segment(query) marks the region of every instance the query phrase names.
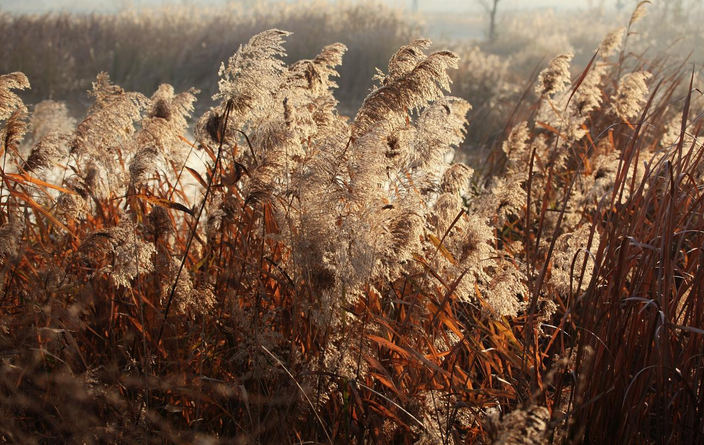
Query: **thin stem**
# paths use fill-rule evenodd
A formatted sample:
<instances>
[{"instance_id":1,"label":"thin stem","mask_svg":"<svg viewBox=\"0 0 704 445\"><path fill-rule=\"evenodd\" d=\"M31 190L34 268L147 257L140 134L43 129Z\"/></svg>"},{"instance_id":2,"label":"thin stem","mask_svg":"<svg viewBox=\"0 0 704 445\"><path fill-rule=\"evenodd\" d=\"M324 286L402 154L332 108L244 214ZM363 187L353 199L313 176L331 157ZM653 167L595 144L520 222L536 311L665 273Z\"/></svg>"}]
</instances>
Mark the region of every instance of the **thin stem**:
<instances>
[{"instance_id":1,"label":"thin stem","mask_svg":"<svg viewBox=\"0 0 704 445\"><path fill-rule=\"evenodd\" d=\"M164 316L157 337L156 342L157 346L161 340L175 292L178 281L185 265L192 242L195 237L199 221L206 205L212 186L213 181L218 169L221 158L225 132L229 118L233 105L232 101L228 101L224 115L220 136L219 146L213 170L208 179L207 185L202 203L197 214L192 228L189 234L184 254L177 273L172 285L164 312Z\"/></svg>"}]
</instances>

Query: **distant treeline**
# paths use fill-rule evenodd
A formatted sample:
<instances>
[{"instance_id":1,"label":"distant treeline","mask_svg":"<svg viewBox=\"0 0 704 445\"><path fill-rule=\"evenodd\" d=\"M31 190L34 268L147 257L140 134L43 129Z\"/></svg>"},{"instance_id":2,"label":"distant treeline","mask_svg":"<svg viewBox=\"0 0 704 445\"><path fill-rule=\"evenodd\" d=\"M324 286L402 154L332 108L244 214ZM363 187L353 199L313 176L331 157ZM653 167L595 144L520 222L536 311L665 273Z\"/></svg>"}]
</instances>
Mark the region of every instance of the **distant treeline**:
<instances>
[{"instance_id":1,"label":"distant treeline","mask_svg":"<svg viewBox=\"0 0 704 445\"><path fill-rule=\"evenodd\" d=\"M0 73L22 71L31 79L32 89L22 97L30 104L48 98L67 101L73 109L89 102L86 93L99 71L107 71L113 80L124 88L150 94L163 82L169 82L179 89L195 87L201 90L197 107L204 108L211 104L210 97L217 87L217 67L254 34L268 28L282 28L294 33L287 48L289 61L314 57L323 46L334 41L342 42L349 48L341 70L340 88L336 95L346 109L355 109L369 90L374 68L384 66L397 48L418 36L420 27L399 12L375 3L362 3L340 5L279 5L246 10L237 7L201 8L184 6L131 13L78 15L63 14L31 15L0 14L0 32L7 43L0 48Z\"/></svg>"}]
</instances>

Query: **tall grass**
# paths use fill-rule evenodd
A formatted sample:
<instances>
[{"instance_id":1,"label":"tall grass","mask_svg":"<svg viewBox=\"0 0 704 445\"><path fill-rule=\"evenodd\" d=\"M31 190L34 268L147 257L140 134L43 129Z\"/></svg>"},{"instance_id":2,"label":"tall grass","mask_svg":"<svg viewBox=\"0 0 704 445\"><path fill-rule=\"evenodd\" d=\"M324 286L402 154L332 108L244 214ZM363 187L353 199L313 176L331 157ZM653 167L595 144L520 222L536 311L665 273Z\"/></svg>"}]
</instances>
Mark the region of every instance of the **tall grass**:
<instances>
[{"instance_id":1,"label":"tall grass","mask_svg":"<svg viewBox=\"0 0 704 445\"><path fill-rule=\"evenodd\" d=\"M334 41L345 41L349 49L342 71L341 86L338 95L345 105L345 112L354 112L368 92L368 82L377 66L382 66L395 50L419 32L419 25L398 11L374 2L338 3L334 6L323 2L267 5L258 4L245 8L233 1L229 6L211 7L182 5L135 12L127 10L116 14L96 14L76 15L68 14L16 15L0 12L0 30L12 44L0 47L0 72L22 71L32 79L34 87L26 98L33 103L47 98L69 102L72 109L82 112L85 104L85 92L98 72L108 71L114 80L125 88L148 94L164 82L170 82L176 89L199 88L207 98L216 92L218 66L238 45L246 42L254 34L273 27L290 30L297 37L289 44L287 60L292 61L311 56L315 49Z\"/></svg>"},{"instance_id":2,"label":"tall grass","mask_svg":"<svg viewBox=\"0 0 704 445\"><path fill-rule=\"evenodd\" d=\"M0 77L2 136L0 287L0 438L17 443L608 443L698 443L704 436L702 217L702 99L693 72L631 52L626 39L637 30L639 14L634 14L626 29L609 34L575 76L571 53L559 54L538 73L505 117L506 134L481 173L451 159L467 135L469 102L449 95L452 70L464 63L450 50L431 51L428 40L410 40L393 54L352 119L341 114L333 91L347 47L339 42L322 47L316 57L286 64L286 46L298 37L274 28L255 34L222 63L212 106L193 119L197 91L161 84L150 97L120 88L103 72L92 81L90 108L80 120L72 119L62 103L47 101L28 108L20 96L31 83L20 71ZM208 160L201 171L188 162L197 154Z\"/></svg>"}]
</instances>

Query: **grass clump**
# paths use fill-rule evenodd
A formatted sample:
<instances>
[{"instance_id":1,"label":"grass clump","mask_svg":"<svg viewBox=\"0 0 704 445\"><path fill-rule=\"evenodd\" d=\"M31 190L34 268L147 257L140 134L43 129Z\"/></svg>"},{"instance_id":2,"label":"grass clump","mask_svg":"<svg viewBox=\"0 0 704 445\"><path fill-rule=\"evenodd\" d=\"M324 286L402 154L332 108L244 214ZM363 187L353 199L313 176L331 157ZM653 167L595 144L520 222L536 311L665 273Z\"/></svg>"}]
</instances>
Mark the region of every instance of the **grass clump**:
<instances>
[{"instance_id":1,"label":"grass clump","mask_svg":"<svg viewBox=\"0 0 704 445\"><path fill-rule=\"evenodd\" d=\"M287 65L283 60L290 32L272 29L254 35L221 65L214 105L193 120L197 91L161 84L151 97L121 89L102 72L92 84L92 105L82 119L73 121L59 102L42 102L29 111L17 93L30 85L21 72L0 77L3 161L0 238L0 355L0 437L7 442L218 443L320 442L325 443L509 443L698 442L704 436L702 344L702 180L701 104L693 76L632 56L618 34L610 34L579 76L570 74L571 55L558 55L537 77L535 102L525 98L507 120L508 135L481 172L451 160L468 132L469 102L450 95L450 72L462 63L453 51L428 51L428 40L412 40L393 55L352 120L340 114L334 92L346 45L324 45L317 56ZM190 162L196 154L207 159L202 168Z\"/></svg>"}]
</instances>

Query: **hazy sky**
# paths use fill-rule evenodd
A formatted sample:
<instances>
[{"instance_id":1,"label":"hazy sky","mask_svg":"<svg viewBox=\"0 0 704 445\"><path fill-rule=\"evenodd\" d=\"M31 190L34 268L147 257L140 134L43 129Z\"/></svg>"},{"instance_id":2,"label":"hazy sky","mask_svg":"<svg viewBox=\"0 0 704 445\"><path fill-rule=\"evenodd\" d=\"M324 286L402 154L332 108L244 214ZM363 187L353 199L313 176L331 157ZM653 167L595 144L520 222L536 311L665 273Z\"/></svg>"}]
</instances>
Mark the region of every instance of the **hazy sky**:
<instances>
[{"instance_id":1,"label":"hazy sky","mask_svg":"<svg viewBox=\"0 0 704 445\"><path fill-rule=\"evenodd\" d=\"M0 9L7 11L20 12L78 11L84 12L95 11L114 11L130 6L151 6L164 4L195 3L206 3L211 4L228 2L228 0L117 0L111 1L107 0L0 0ZM501 0L500 6L502 10L515 9L526 9L542 7L567 8L583 7L600 3L602 0ZM418 0L420 11L447 11L456 10L463 11L478 9L478 2L474 0L448 0L442 1ZM386 0L386 3L404 7L410 6L412 0Z\"/></svg>"}]
</instances>

